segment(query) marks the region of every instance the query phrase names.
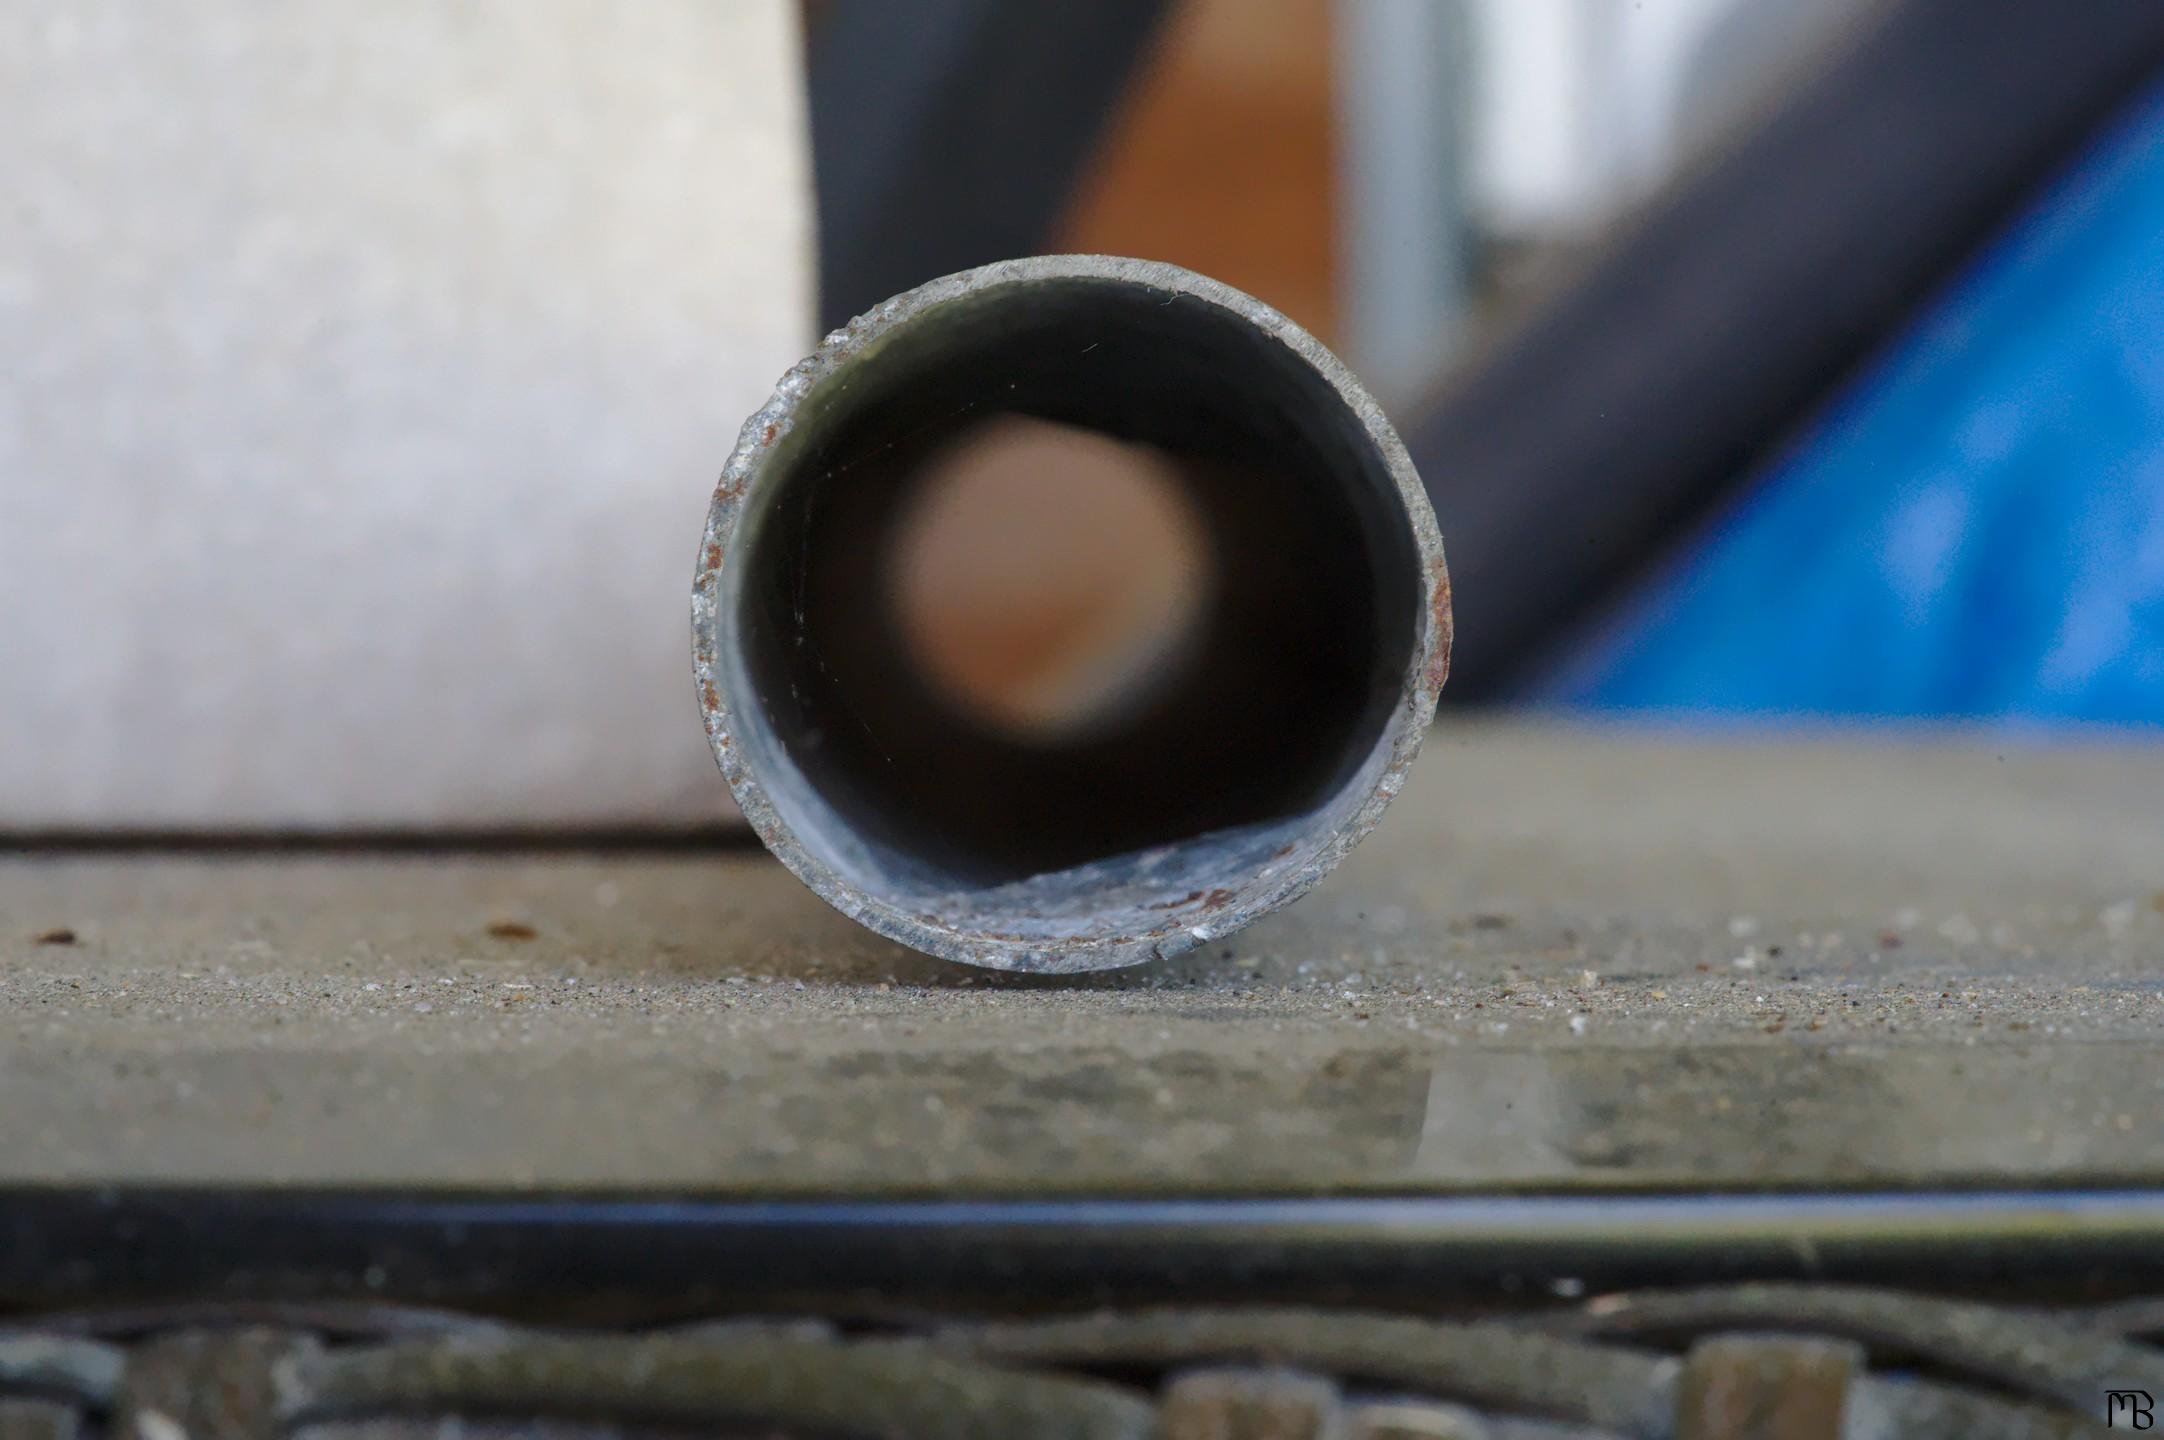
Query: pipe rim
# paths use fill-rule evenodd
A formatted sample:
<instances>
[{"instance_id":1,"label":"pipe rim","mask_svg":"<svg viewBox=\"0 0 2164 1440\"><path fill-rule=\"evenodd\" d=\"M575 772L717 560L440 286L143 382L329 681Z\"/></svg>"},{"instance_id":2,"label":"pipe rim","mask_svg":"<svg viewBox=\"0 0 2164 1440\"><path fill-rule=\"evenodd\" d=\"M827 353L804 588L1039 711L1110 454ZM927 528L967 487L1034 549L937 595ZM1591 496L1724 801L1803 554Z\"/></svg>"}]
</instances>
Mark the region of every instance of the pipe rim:
<instances>
[{"instance_id":1,"label":"pipe rim","mask_svg":"<svg viewBox=\"0 0 2164 1440\"><path fill-rule=\"evenodd\" d=\"M1336 356L1292 320L1246 293L1170 263L1100 255L1056 255L1002 261L940 277L889 299L828 334L814 351L783 374L769 400L747 419L713 493L696 565L692 599L693 676L710 746L743 816L769 851L826 903L888 939L938 958L1014 973L1071 973L1121 968L1176 955L1231 933L1303 896L1371 832L1403 784L1431 721L1448 668L1453 631L1451 592L1441 533L1410 455L1378 404ZM1351 815L1312 856L1282 877L1257 876L1215 907L1205 924L1177 917L1148 930L1048 944L948 925L859 888L805 843L777 806L740 740L743 728L760 723L756 696L739 696L723 652L725 575L740 520L768 476L771 452L792 427L796 411L842 364L893 332L946 303L997 288L1060 280L1111 280L1185 296L1228 311L1289 348L1336 392L1384 461L1419 556L1423 592L1416 647L1405 668L1400 699L1368 753L1371 762L1318 810L1351 801Z\"/></svg>"}]
</instances>

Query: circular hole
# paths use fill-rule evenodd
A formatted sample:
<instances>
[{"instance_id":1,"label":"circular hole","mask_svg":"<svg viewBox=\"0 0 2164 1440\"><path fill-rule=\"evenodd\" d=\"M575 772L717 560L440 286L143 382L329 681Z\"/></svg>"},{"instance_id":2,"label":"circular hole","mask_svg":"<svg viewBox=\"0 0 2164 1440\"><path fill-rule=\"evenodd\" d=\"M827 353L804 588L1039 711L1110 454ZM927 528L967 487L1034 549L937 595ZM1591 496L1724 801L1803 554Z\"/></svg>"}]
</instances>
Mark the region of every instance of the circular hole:
<instances>
[{"instance_id":1,"label":"circular hole","mask_svg":"<svg viewBox=\"0 0 2164 1440\"><path fill-rule=\"evenodd\" d=\"M721 611L735 744L806 851L885 904L972 934L1043 937L1150 933L1190 898L1268 888L1268 866L1300 865L1363 798L1362 777L1378 765L1417 642L1423 570L1390 470L1366 423L1305 357L1244 317L1192 296L1088 276L988 288L870 336L844 369L798 397L735 530Z\"/></svg>"},{"instance_id":2,"label":"circular hole","mask_svg":"<svg viewBox=\"0 0 2164 1440\"><path fill-rule=\"evenodd\" d=\"M1132 719L1161 691L1199 639L1212 580L1205 522L1186 492L1178 464L1157 449L1042 420L1007 415L974 428L928 460L895 529L889 570L899 630L911 659L937 697L980 725L1026 742L1055 744L1106 732Z\"/></svg>"}]
</instances>

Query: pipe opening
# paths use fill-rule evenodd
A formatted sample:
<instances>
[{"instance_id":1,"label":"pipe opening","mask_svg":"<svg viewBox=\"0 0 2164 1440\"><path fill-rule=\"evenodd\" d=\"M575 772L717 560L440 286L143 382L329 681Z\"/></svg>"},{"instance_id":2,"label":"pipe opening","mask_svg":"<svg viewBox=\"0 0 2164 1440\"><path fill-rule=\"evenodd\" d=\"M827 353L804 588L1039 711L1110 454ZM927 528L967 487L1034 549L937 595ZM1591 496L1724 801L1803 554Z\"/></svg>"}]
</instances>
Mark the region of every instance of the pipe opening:
<instances>
[{"instance_id":1,"label":"pipe opening","mask_svg":"<svg viewBox=\"0 0 2164 1440\"><path fill-rule=\"evenodd\" d=\"M723 608L738 740L798 842L859 891L961 936L1048 943L1145 935L1177 917L1265 895L1329 844L1372 789L1421 639L1426 574L1395 477L1369 426L1313 363L1247 318L1195 295L1094 275L1042 277L963 292L892 326L798 399L789 429L766 457L732 543ZM1097 611L1069 617L1068 651L1027 652L1032 585L1090 599ZM1021 698L981 683L1001 666L1054 678Z\"/></svg>"},{"instance_id":2,"label":"pipe opening","mask_svg":"<svg viewBox=\"0 0 2164 1440\"><path fill-rule=\"evenodd\" d=\"M1115 732L1148 707L1192 660L1217 576L1205 519L1189 498L1180 467L1161 452L1071 427L1008 415L971 428L928 461L898 521L887 558L891 601L908 658L929 687L964 718L1024 743L1060 745Z\"/></svg>"}]
</instances>

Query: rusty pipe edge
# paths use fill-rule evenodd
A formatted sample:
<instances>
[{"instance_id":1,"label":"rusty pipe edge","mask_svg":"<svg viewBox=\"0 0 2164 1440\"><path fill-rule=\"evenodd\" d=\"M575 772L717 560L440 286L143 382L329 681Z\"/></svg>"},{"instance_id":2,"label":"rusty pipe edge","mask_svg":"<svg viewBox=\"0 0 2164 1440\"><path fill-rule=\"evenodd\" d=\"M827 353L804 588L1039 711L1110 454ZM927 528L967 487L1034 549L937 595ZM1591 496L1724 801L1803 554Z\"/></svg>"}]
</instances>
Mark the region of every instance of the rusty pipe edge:
<instances>
[{"instance_id":1,"label":"rusty pipe edge","mask_svg":"<svg viewBox=\"0 0 2164 1440\"><path fill-rule=\"evenodd\" d=\"M825 901L883 936L944 959L1022 973L1096 971L1172 956L1231 933L1304 894L1373 828L1415 758L1447 670L1453 621L1441 537L1413 464L1379 407L1327 349L1276 311L1229 287L1168 264L1101 256L1055 256L1000 262L928 282L857 317L782 377L771 400L748 420L715 490L695 575L694 674L711 746L744 814L769 849ZM1000 736L946 707L904 662L879 558L925 459L974 423L1013 413L1101 432L1175 460L1207 535L1217 580L1201 635L1147 704L1108 734L1033 743Z\"/></svg>"}]
</instances>

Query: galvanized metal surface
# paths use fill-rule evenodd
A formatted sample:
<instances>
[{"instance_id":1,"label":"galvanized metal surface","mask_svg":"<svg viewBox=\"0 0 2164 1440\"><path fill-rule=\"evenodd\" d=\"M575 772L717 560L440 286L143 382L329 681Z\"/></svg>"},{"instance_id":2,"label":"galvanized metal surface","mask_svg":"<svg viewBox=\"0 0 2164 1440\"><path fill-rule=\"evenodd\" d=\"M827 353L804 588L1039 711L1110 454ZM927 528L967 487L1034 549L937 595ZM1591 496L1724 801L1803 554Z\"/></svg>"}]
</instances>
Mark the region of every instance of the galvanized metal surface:
<instances>
[{"instance_id":1,"label":"galvanized metal surface","mask_svg":"<svg viewBox=\"0 0 2164 1440\"><path fill-rule=\"evenodd\" d=\"M2121 1328L2122 1312L1949 1305L1928 1296L1824 1287L1746 1288L1697 1296L1698 1320L1672 1313L1667 1335L1626 1345L1584 1337L1590 1320L1662 1305L1661 1295L1607 1295L1564 1310L1529 1308L1447 1320L1361 1309L1177 1308L1034 1320L866 1326L745 1315L636 1331L523 1328L441 1312L173 1305L158 1313L24 1316L0 1331L0 1436L216 1436L228 1440L507 1436L858 1435L898 1437L1160 1437L1164 1440L1870 1440L2026 1440L2109 1433L2110 1395L2154 1396L2164 1354Z\"/></svg>"},{"instance_id":2,"label":"galvanized metal surface","mask_svg":"<svg viewBox=\"0 0 2164 1440\"><path fill-rule=\"evenodd\" d=\"M1403 785L1447 671L1451 634L1450 590L1439 535L1418 476L1378 405L1319 343L1276 312L1235 290L1166 264L1098 256L1062 256L1003 262L930 282L860 315L784 376L771 401L748 420L715 492L696 576L693 611L695 673L711 745L740 806L765 844L821 898L882 935L935 956L1003 970L1049 973L1099 970L1168 959L1230 934L1297 898L1345 857ZM1368 532L1366 557L1405 640L1376 659L1399 693L1353 740L1327 793L1234 826L1179 829L1142 848L1112 847L1042 873L983 883L949 877L930 854L883 842L834 789L808 773L837 735L774 717L775 691L809 688L754 675L747 573L782 501L976 409L1048 407L1072 423L1091 423L1088 395L1118 370L1088 358L1098 343L1074 346L1070 381L1031 401L1007 378L938 407L912 406L906 428L866 450L828 453L843 395L906 340L928 351L907 363L936 376L953 361L926 336L981 334L1055 294L1064 306L1087 292L1113 344L1128 330L1147 358L1183 326L1222 339L1229 316L1260 373L1280 373L1280 389L1233 387L1252 414L1212 419L1284 451L1326 429L1333 466L1306 483L1342 489ZM1193 379L1217 369L1182 351L1164 387L1142 387L1166 413L1207 410L1213 392ZM846 734L887 699L877 693L843 700ZM1125 393L1103 407L1129 428L1147 407ZM1118 306L1145 302L1153 330L1138 330ZM1123 437L1163 444L1191 422L1183 413L1167 433L1128 433ZM1288 399L1281 374L1289 364L1312 393ZM1406 549L1406 577L1394 575L1381 557L1392 545ZM802 578L797 579L795 647L804 648ZM1218 696L1228 734L1244 704ZM1289 734L1284 746L1337 743ZM1337 561L1318 553L1307 568L1325 570ZM1297 533L1275 549L1297 551Z\"/></svg>"},{"instance_id":3,"label":"galvanized metal surface","mask_svg":"<svg viewBox=\"0 0 2164 1440\"><path fill-rule=\"evenodd\" d=\"M728 1194L1276 1193L1673 1185L2146 1184L2163 1177L2164 769L2149 749L2101 743L2044 751L1902 739L1708 744L1568 730L1445 727L1396 811L1389 844L1363 848L1311 902L1173 962L1098 977L1014 978L943 966L846 923L756 850L601 856L12 856L0 870L0 1181L703 1189Z\"/></svg>"}]
</instances>

